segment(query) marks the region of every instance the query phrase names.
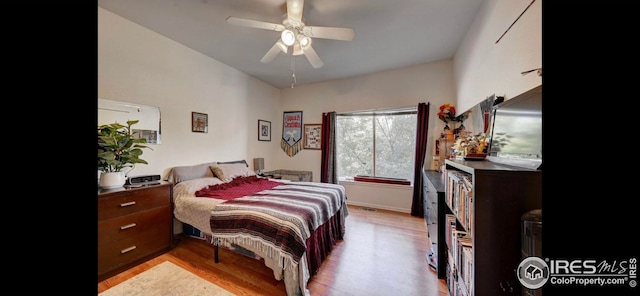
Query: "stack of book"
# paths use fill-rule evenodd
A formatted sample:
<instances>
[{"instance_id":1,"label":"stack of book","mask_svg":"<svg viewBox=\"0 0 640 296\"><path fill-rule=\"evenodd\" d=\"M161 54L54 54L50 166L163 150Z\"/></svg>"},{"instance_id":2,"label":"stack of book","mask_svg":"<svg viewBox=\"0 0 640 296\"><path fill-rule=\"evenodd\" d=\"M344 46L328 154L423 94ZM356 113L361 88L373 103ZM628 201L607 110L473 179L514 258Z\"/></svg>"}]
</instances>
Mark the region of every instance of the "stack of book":
<instances>
[{"instance_id":1,"label":"stack of book","mask_svg":"<svg viewBox=\"0 0 640 296\"><path fill-rule=\"evenodd\" d=\"M447 214L445 217L446 222L445 227L447 241L446 241L448 249L447 255L448 257L446 271L447 287L451 295L458 295L462 296L473 295L472 291L473 275L473 256L472 239L470 233L464 230L460 230L456 228L457 223L455 215Z\"/></svg>"},{"instance_id":2,"label":"stack of book","mask_svg":"<svg viewBox=\"0 0 640 296\"><path fill-rule=\"evenodd\" d=\"M446 195L447 203L451 209L457 216L462 225L467 231L471 231L473 207L473 196L471 176L465 173L457 171L451 171L447 173L448 177L447 180L448 192L451 193Z\"/></svg>"}]
</instances>

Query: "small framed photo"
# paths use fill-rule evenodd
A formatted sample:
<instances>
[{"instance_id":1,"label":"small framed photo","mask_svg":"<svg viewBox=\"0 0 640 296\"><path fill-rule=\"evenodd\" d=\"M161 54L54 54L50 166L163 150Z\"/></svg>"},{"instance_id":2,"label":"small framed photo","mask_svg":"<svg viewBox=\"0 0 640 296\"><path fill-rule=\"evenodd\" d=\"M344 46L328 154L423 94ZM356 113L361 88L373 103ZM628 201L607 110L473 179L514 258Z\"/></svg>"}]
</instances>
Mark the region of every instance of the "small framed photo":
<instances>
[{"instance_id":1,"label":"small framed photo","mask_svg":"<svg viewBox=\"0 0 640 296\"><path fill-rule=\"evenodd\" d=\"M321 150L321 138L322 124L304 124L304 131L303 148L308 149Z\"/></svg>"},{"instance_id":2,"label":"small framed photo","mask_svg":"<svg viewBox=\"0 0 640 296\"><path fill-rule=\"evenodd\" d=\"M262 120L258 120L258 140L261 141L271 141L271 123L270 121Z\"/></svg>"},{"instance_id":3,"label":"small framed photo","mask_svg":"<svg viewBox=\"0 0 640 296\"><path fill-rule=\"evenodd\" d=\"M207 133L208 131L208 115L203 113L193 112L192 113L192 132Z\"/></svg>"}]
</instances>

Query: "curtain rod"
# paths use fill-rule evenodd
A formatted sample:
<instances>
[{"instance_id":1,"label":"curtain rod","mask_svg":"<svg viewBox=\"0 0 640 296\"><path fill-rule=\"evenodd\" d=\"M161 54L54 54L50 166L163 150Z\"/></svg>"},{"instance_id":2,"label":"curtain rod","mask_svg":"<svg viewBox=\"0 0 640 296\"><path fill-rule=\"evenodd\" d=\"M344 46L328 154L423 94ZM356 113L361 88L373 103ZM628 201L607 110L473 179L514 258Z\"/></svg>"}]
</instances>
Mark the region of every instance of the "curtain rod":
<instances>
[{"instance_id":1,"label":"curtain rod","mask_svg":"<svg viewBox=\"0 0 640 296\"><path fill-rule=\"evenodd\" d=\"M372 109L360 110L354 111L336 112L337 115L352 114L357 113L374 112L395 111L402 111L410 109L417 109L417 105L414 106L402 107L380 108L376 109Z\"/></svg>"}]
</instances>

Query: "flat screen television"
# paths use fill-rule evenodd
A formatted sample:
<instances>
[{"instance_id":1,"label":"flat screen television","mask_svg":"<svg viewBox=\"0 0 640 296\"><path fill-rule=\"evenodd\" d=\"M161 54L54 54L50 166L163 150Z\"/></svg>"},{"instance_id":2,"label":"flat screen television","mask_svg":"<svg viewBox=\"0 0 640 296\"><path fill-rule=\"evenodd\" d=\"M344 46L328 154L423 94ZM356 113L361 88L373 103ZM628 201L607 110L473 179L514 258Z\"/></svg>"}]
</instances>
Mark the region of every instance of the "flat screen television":
<instances>
[{"instance_id":1,"label":"flat screen television","mask_svg":"<svg viewBox=\"0 0 640 296\"><path fill-rule=\"evenodd\" d=\"M538 86L520 95L508 100L494 106L492 120L492 124L490 134L490 142L487 159L492 161L521 167L542 170L543 145L542 141L543 123L542 100L542 86Z\"/></svg>"}]
</instances>

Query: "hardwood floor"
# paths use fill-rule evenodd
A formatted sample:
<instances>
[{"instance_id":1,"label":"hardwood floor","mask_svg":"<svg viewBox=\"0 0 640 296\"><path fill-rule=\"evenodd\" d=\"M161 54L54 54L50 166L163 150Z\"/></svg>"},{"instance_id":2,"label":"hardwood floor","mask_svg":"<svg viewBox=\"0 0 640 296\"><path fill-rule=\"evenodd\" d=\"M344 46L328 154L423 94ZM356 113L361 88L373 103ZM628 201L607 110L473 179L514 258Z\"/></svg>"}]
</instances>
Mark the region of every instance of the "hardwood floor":
<instances>
[{"instance_id":1,"label":"hardwood floor","mask_svg":"<svg viewBox=\"0 0 640 296\"><path fill-rule=\"evenodd\" d=\"M308 285L311 295L447 295L446 284L437 278L437 273L427 265L426 255L430 244L424 220L408 214L383 210L369 211L359 206L350 205L346 225L345 239L336 245L329 256L323 263L318 273L310 279ZM286 295L284 282L275 280L272 271L260 261L220 248L220 263L213 263L213 248L211 244L201 240L180 235L176 246L170 251L98 283L99 293L164 261L169 261L237 295Z\"/></svg>"}]
</instances>

